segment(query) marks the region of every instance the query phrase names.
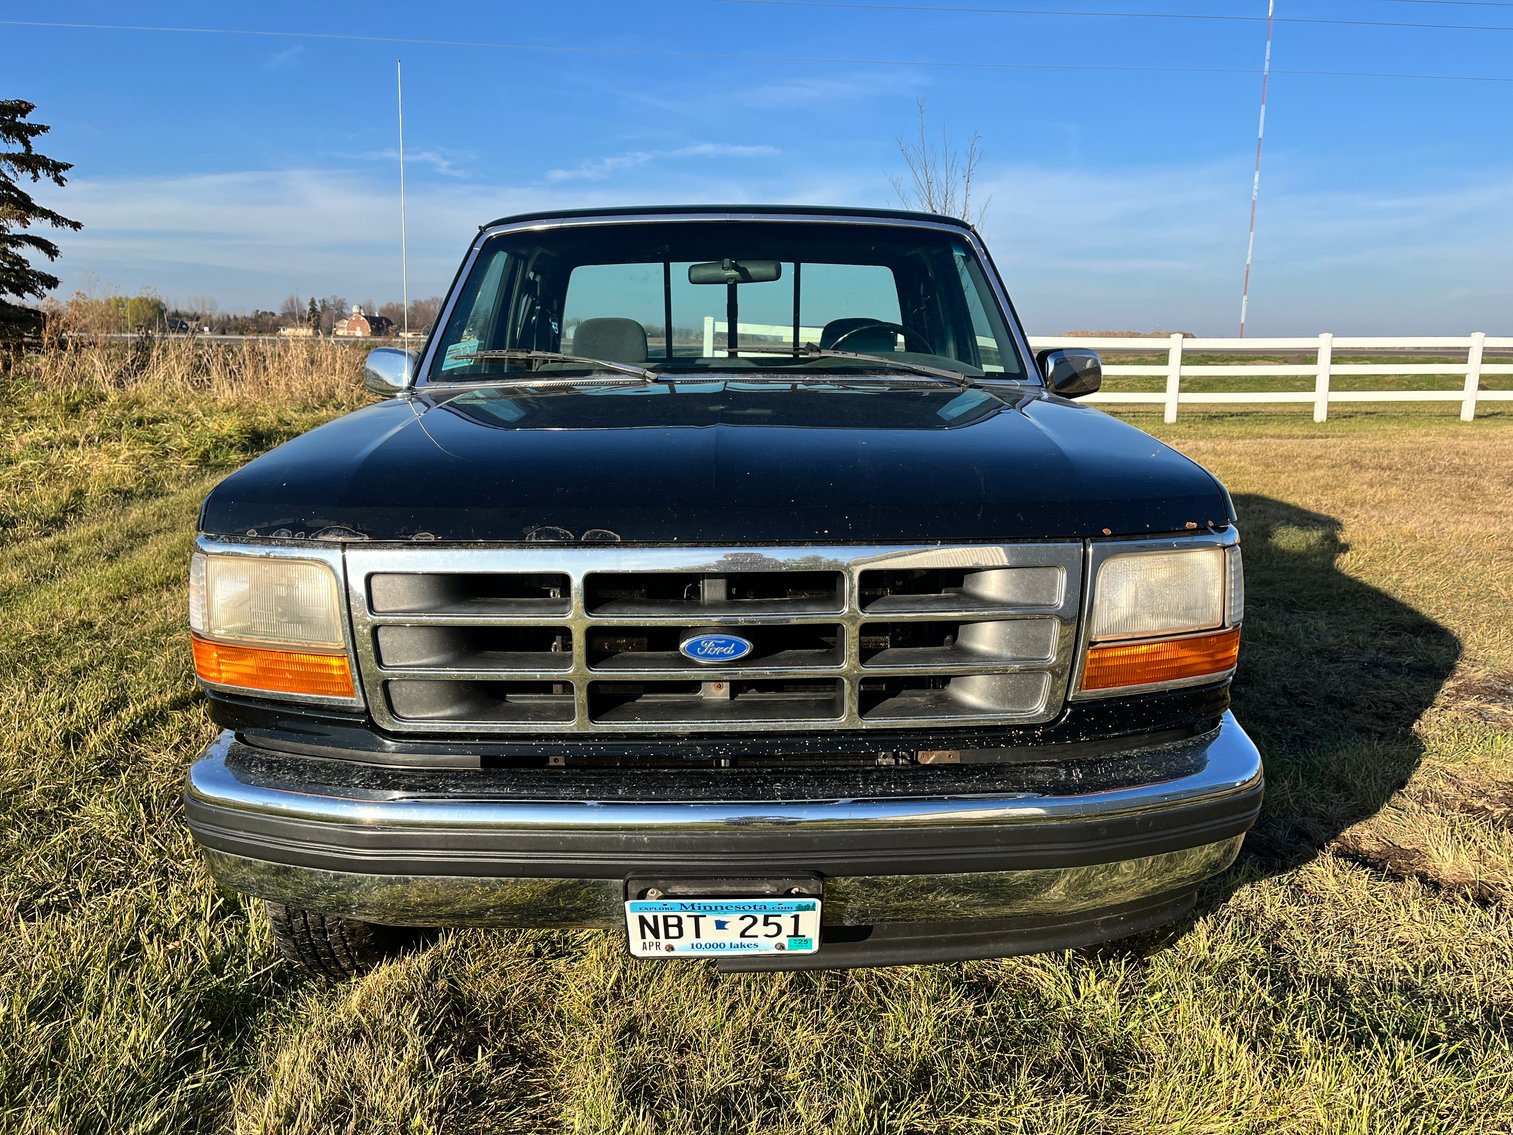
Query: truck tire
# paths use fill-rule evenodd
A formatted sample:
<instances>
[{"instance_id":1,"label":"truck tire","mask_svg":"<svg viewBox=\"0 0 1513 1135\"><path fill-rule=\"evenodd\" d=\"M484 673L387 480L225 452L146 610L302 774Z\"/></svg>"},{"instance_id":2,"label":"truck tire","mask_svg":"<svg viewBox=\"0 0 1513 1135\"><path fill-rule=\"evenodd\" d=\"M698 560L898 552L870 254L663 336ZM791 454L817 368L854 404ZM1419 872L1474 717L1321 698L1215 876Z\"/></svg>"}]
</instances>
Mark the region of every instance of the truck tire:
<instances>
[{"instance_id":1,"label":"truck tire","mask_svg":"<svg viewBox=\"0 0 1513 1135\"><path fill-rule=\"evenodd\" d=\"M359 976L382 961L422 942L423 932L413 928L383 926L354 919L325 914L272 901L264 901L274 940L283 955L313 974L335 982Z\"/></svg>"}]
</instances>

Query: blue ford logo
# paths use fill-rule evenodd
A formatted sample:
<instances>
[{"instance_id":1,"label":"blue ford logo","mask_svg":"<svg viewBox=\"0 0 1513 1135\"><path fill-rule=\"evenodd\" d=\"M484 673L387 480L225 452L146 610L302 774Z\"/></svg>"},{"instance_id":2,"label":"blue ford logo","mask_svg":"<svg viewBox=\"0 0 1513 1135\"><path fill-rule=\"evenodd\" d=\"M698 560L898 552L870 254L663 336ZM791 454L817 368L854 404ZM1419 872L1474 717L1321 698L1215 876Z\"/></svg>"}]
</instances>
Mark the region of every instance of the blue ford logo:
<instances>
[{"instance_id":1,"label":"blue ford logo","mask_svg":"<svg viewBox=\"0 0 1513 1135\"><path fill-rule=\"evenodd\" d=\"M754 648L753 643L742 637L730 634L701 632L692 634L680 643L680 653L694 662L706 664L715 664L732 662L743 658L750 654Z\"/></svg>"}]
</instances>

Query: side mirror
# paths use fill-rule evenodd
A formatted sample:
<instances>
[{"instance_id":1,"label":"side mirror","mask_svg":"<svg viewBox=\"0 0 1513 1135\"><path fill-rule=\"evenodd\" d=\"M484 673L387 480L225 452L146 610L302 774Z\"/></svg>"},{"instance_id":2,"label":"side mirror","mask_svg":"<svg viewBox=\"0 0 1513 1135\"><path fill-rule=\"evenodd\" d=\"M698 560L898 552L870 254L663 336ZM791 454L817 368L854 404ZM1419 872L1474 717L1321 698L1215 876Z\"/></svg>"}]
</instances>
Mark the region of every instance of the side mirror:
<instances>
[{"instance_id":1,"label":"side mirror","mask_svg":"<svg viewBox=\"0 0 1513 1135\"><path fill-rule=\"evenodd\" d=\"M418 358L414 353L391 347L383 347L372 350L366 358L363 370L363 385L369 390L387 396L392 396L409 390L413 385Z\"/></svg>"},{"instance_id":2,"label":"side mirror","mask_svg":"<svg viewBox=\"0 0 1513 1135\"><path fill-rule=\"evenodd\" d=\"M1050 389L1063 397L1074 398L1093 393L1100 389L1102 377L1101 359L1096 352L1079 348L1043 350L1036 355L1036 361Z\"/></svg>"}]
</instances>

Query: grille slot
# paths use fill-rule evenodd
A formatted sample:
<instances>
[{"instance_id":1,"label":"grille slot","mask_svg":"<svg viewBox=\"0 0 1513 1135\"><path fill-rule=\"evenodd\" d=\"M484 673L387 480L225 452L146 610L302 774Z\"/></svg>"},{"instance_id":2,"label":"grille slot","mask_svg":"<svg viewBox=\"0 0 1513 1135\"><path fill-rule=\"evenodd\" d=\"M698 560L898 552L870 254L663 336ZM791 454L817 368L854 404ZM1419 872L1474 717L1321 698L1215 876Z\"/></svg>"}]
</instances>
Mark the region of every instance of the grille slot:
<instances>
[{"instance_id":1,"label":"grille slot","mask_svg":"<svg viewBox=\"0 0 1513 1135\"><path fill-rule=\"evenodd\" d=\"M853 729L1046 721L1056 714L1065 695L1082 581L1083 546L1062 544L717 549L560 544L514 548L367 545L346 547L351 611L363 688L376 724L396 734L612 734ZM740 636L753 644L750 653L727 662L698 663L679 652L682 641L706 633Z\"/></svg>"},{"instance_id":2,"label":"grille slot","mask_svg":"<svg viewBox=\"0 0 1513 1135\"><path fill-rule=\"evenodd\" d=\"M595 682L590 685L589 702L591 720L602 724L633 723L732 725L778 721L793 723L838 720L845 715L840 681L736 681L714 680L707 682L649 682L641 683Z\"/></svg>"},{"instance_id":3,"label":"grille slot","mask_svg":"<svg viewBox=\"0 0 1513 1135\"><path fill-rule=\"evenodd\" d=\"M949 678L918 676L884 679L863 679L858 707L864 721L896 723L900 721L999 718L1019 719L1037 717L1044 711L1051 677L1042 670L999 674L975 674Z\"/></svg>"},{"instance_id":4,"label":"grille slot","mask_svg":"<svg viewBox=\"0 0 1513 1135\"><path fill-rule=\"evenodd\" d=\"M571 670L573 662L571 629L565 627L507 626L386 625L376 628L377 658L386 669L424 669L521 671L527 672Z\"/></svg>"},{"instance_id":5,"label":"grille slot","mask_svg":"<svg viewBox=\"0 0 1513 1135\"><path fill-rule=\"evenodd\" d=\"M860 632L859 655L863 668L925 668L946 670L1015 663L1049 663L1054 660L1060 623L1055 618L1027 618L1010 620L963 622L918 621L912 622L864 623Z\"/></svg>"},{"instance_id":6,"label":"grille slot","mask_svg":"<svg viewBox=\"0 0 1513 1135\"><path fill-rule=\"evenodd\" d=\"M428 680L391 680L387 684L389 702L395 717L399 720L457 722L489 724L544 725L571 723L575 716L574 696L570 684L539 682Z\"/></svg>"},{"instance_id":7,"label":"grille slot","mask_svg":"<svg viewBox=\"0 0 1513 1135\"><path fill-rule=\"evenodd\" d=\"M371 576L370 589L372 609L375 614L457 614L538 616L544 614L566 614L569 610L569 580L566 575L555 573L382 573Z\"/></svg>"},{"instance_id":8,"label":"grille slot","mask_svg":"<svg viewBox=\"0 0 1513 1135\"><path fill-rule=\"evenodd\" d=\"M863 612L870 615L926 614L952 612L989 612L1010 608L1055 608L1062 604L1065 587L1065 571L1057 566L996 568L981 570L954 568L875 571L862 571L860 581L860 599Z\"/></svg>"},{"instance_id":9,"label":"grille slot","mask_svg":"<svg viewBox=\"0 0 1513 1135\"><path fill-rule=\"evenodd\" d=\"M743 570L712 573L676 572L654 573L592 573L585 580L585 607L589 615L609 617L662 617L715 619L748 616L840 613L845 603L844 577L840 572Z\"/></svg>"}]
</instances>

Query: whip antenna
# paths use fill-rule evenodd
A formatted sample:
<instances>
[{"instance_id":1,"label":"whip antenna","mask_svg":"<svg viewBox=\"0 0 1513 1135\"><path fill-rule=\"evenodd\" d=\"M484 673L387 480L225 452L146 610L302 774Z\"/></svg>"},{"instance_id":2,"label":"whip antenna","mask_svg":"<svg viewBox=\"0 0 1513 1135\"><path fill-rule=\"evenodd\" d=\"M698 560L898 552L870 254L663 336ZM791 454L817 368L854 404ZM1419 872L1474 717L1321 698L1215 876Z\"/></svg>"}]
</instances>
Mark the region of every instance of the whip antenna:
<instances>
[{"instance_id":1,"label":"whip antenna","mask_svg":"<svg viewBox=\"0 0 1513 1135\"><path fill-rule=\"evenodd\" d=\"M1239 326L1239 337L1244 338L1248 304L1248 294L1255 236L1255 225L1260 179L1262 144L1264 136L1268 80L1271 55L1275 0L1268 0L1266 44L1263 68L1263 80L1261 90L1260 112L1250 215L1249 233L1245 263Z\"/></svg>"},{"instance_id":2,"label":"whip antenna","mask_svg":"<svg viewBox=\"0 0 1513 1135\"><path fill-rule=\"evenodd\" d=\"M398 109L401 224L402 292L403 309L402 320L402 341L408 341L409 334L408 319L407 252L405 178L402 95L402 61L396 60L397 103Z\"/></svg>"}]
</instances>

